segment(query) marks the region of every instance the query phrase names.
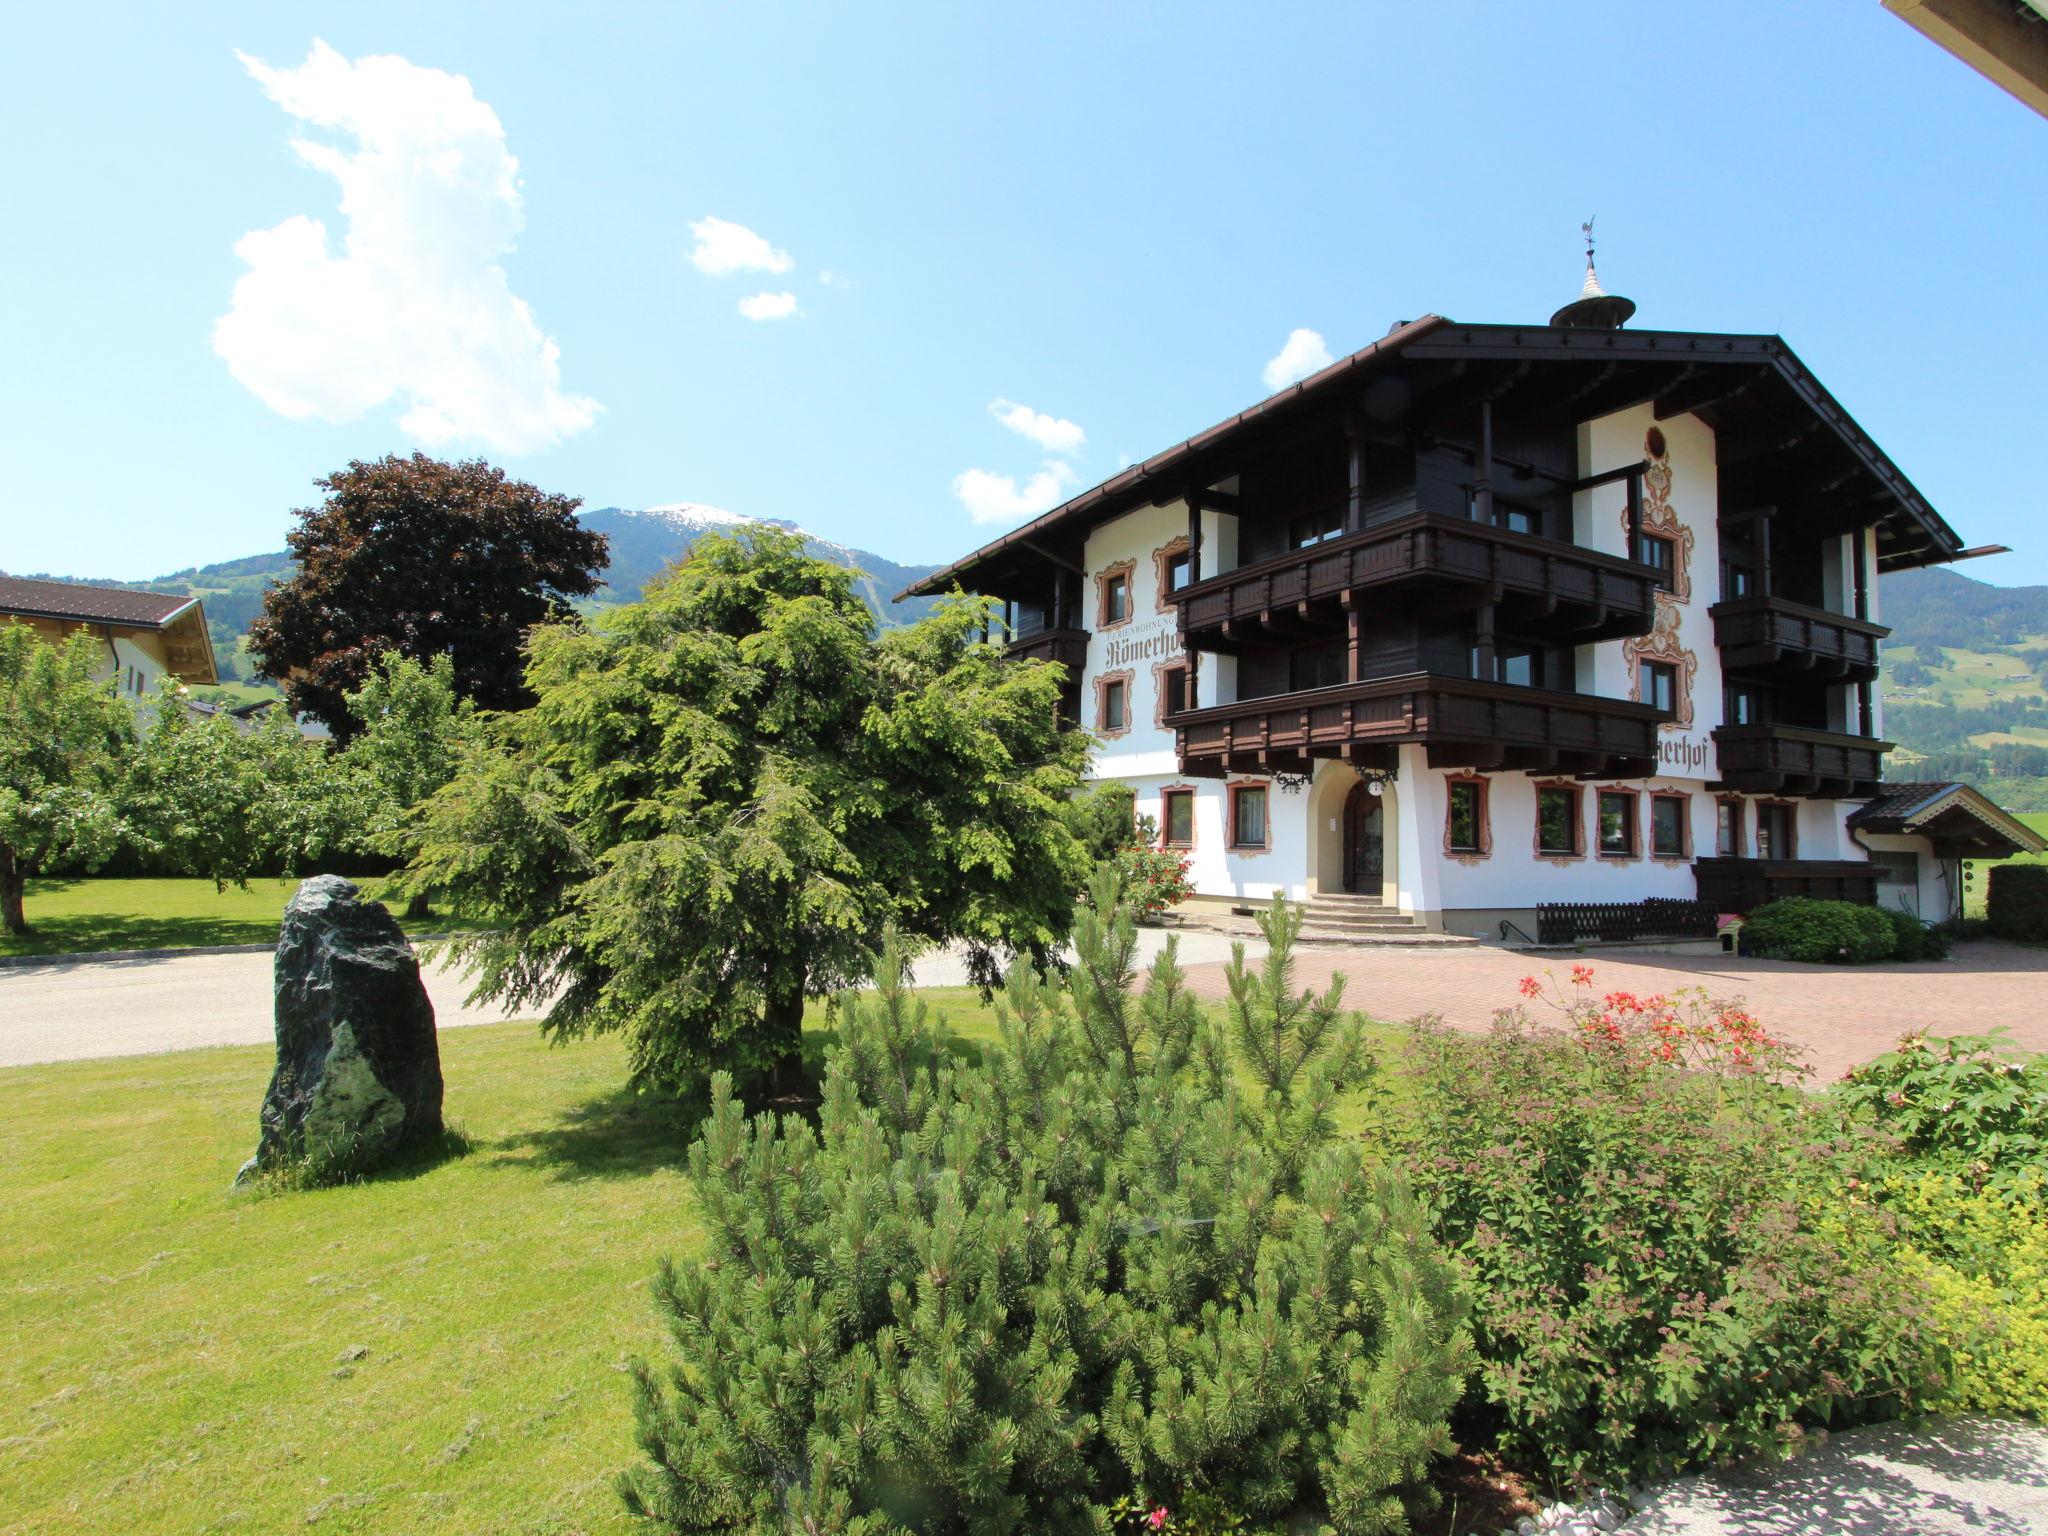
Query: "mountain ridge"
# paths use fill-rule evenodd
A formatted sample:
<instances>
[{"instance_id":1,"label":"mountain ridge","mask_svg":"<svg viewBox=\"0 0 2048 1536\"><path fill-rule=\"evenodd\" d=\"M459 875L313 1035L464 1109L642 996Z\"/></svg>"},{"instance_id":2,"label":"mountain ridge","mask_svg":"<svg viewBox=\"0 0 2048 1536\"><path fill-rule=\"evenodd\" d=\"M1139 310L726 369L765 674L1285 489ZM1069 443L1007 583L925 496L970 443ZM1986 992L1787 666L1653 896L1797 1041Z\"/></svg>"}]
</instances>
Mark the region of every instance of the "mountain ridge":
<instances>
[{"instance_id":1,"label":"mountain ridge","mask_svg":"<svg viewBox=\"0 0 2048 1536\"><path fill-rule=\"evenodd\" d=\"M706 532L731 532L762 524L801 535L812 553L856 571L856 589L883 627L914 622L931 611L935 599L914 599L895 604L894 594L936 569L938 565L903 565L868 551L825 538L785 519L758 518L703 503L677 502L641 509L605 507L579 511L579 521L610 539L611 561L597 599L584 606L593 610L637 600L652 577L687 553ZM250 680L254 673L241 646L269 585L286 577L293 565L288 549L183 569L145 580L115 580L48 573L18 573L35 579L200 597L204 604L211 636L226 679Z\"/></svg>"}]
</instances>

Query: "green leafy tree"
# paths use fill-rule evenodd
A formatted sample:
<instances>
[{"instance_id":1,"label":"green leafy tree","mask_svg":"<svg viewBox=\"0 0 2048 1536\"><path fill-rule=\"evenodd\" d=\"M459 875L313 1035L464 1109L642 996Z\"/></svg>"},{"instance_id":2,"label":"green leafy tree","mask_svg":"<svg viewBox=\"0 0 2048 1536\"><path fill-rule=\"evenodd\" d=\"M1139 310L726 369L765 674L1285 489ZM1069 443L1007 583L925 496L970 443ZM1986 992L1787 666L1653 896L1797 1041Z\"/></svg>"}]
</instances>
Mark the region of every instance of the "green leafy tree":
<instances>
[{"instance_id":1,"label":"green leafy tree","mask_svg":"<svg viewBox=\"0 0 2048 1536\"><path fill-rule=\"evenodd\" d=\"M363 685L346 696L359 728L342 755L342 764L359 807L358 841L376 853L404 861L416 851L419 839L414 811L455 776L465 743L475 738L476 707L455 690L452 658L444 654L425 663L392 651L379 656ZM409 900L407 917L428 916L428 893L416 890Z\"/></svg>"},{"instance_id":2,"label":"green leafy tree","mask_svg":"<svg viewBox=\"0 0 2048 1536\"><path fill-rule=\"evenodd\" d=\"M116 793L133 732L131 711L116 698L112 681L94 679L106 656L102 644L81 631L54 647L23 623L0 623L0 926L16 936L30 932L24 909L26 879L65 866L95 868L117 849L123 831Z\"/></svg>"},{"instance_id":3,"label":"green leafy tree","mask_svg":"<svg viewBox=\"0 0 2048 1536\"><path fill-rule=\"evenodd\" d=\"M346 696L364 685L379 654L392 649L416 659L450 656L456 692L486 708L519 708L531 701L521 679L521 641L532 626L569 617L568 600L596 592L607 559L605 539L576 522L577 498L544 492L480 460L451 464L417 453L358 462L316 483L327 493L323 504L298 510L299 525L286 540L297 567L289 579L270 589L250 629L249 646L262 675L279 681L294 712L312 715L345 742L357 727Z\"/></svg>"},{"instance_id":4,"label":"green leafy tree","mask_svg":"<svg viewBox=\"0 0 2048 1536\"><path fill-rule=\"evenodd\" d=\"M326 745L303 736L286 710L270 709L254 731L246 731L225 711L201 718L186 707L173 682L161 688L121 789L122 803L131 837L157 867L212 879L218 888L246 883L250 875L272 869L294 874L334 851L354 848L361 808Z\"/></svg>"},{"instance_id":5,"label":"green leafy tree","mask_svg":"<svg viewBox=\"0 0 2048 1536\"><path fill-rule=\"evenodd\" d=\"M904 984L906 952L892 941L868 991L842 996L821 1121L743 1114L723 1073L689 1167L707 1237L701 1261L662 1267L655 1294L675 1341L670 1370L641 1369L636 1418L645 1461L621 1482L629 1508L671 1532L834 1533L1105 1532L1119 1510L1165 1508L1204 1529L1404 1530L1404 1496L1447 1442L1446 1417L1464 1387L1464 1314L1449 1260L1430 1243L1422 1210L1395 1175L1375 1172L1327 1124L1298 1160L1238 1086L1292 1101L1306 1075L1337 1075L1340 1031L1302 1029L1301 1015L1255 1020L1260 1038L1284 1042L1259 1062L1231 1052L1230 1036L1192 1000L1170 944L1137 989L1133 917L1109 871L1076 926L1077 961L1063 987L1018 964L1001 994L999 1042L978 1063L955 1064L942 1029Z\"/></svg>"},{"instance_id":6,"label":"green leafy tree","mask_svg":"<svg viewBox=\"0 0 2048 1536\"><path fill-rule=\"evenodd\" d=\"M480 996L548 1008L545 1027L557 1036L616 1030L629 1035L637 1081L683 1088L717 1065L784 1092L797 1084L805 998L832 994L865 974L888 925L925 942L965 941L992 981L1001 950L1045 954L1064 937L1083 866L1060 812L1085 763L1086 741L1057 724L1058 673L1049 666L1011 664L980 637L987 605L963 599L878 640L848 571L806 555L797 537L761 529L735 539L709 537L640 603L605 613L592 628L549 626L534 631L526 679L534 707L490 720L490 739L469 752L454 780L425 804L407 888L445 890L480 927L456 947L477 969Z\"/></svg>"}]
</instances>

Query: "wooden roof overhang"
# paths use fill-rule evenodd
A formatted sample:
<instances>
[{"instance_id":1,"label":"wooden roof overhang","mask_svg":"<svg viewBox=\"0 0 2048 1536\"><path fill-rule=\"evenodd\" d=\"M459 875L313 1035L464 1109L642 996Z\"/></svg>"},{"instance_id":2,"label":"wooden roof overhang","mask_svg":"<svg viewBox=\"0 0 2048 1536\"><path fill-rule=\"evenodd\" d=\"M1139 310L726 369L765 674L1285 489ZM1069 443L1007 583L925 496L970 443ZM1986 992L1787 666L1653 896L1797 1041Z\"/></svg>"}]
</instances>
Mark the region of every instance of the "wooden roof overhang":
<instances>
[{"instance_id":1,"label":"wooden roof overhang","mask_svg":"<svg viewBox=\"0 0 2048 1536\"><path fill-rule=\"evenodd\" d=\"M1960 783L1889 785L1882 797L1852 813L1848 824L1858 832L1922 836L1931 840L1939 857L2005 858L2016 854L2048 852L2048 841L1973 788Z\"/></svg>"},{"instance_id":2,"label":"wooden roof overhang","mask_svg":"<svg viewBox=\"0 0 2048 1536\"><path fill-rule=\"evenodd\" d=\"M1962 542L1906 477L1779 338L1775 336L1460 324L1432 315L1397 327L1380 340L1172 448L1150 457L907 588L900 596L930 595L961 586L1002 596L1027 596L1038 590L1046 564L1079 571L1087 535L1103 523L1143 506L1163 505L1231 477L1249 459L1359 413L1369 432L1465 431L1479 401L1531 422L1577 423L1650 401L1661 420L1695 411L1714 428L1721 443L1725 503L1730 483L1818 534L1878 525L1880 572L1950 561L1965 553Z\"/></svg>"}]
</instances>

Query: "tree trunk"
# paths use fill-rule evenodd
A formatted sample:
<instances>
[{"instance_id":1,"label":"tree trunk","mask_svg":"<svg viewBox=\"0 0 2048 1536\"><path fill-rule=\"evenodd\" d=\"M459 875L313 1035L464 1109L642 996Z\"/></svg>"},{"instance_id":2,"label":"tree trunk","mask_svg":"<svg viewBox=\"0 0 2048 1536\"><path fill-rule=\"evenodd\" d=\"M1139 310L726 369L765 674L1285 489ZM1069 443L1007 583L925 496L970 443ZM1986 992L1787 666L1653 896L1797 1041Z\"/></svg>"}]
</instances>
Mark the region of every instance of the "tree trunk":
<instances>
[{"instance_id":1,"label":"tree trunk","mask_svg":"<svg viewBox=\"0 0 2048 1536\"><path fill-rule=\"evenodd\" d=\"M0 848L0 925L10 935L27 935L30 931L24 912L25 875L14 853L7 848Z\"/></svg>"},{"instance_id":2,"label":"tree trunk","mask_svg":"<svg viewBox=\"0 0 2048 1536\"><path fill-rule=\"evenodd\" d=\"M411 895L408 899L403 915L407 920L422 920L432 917L431 894L421 890Z\"/></svg>"},{"instance_id":3,"label":"tree trunk","mask_svg":"<svg viewBox=\"0 0 2048 1536\"><path fill-rule=\"evenodd\" d=\"M762 1028L765 1065L762 1081L763 1096L768 1102L786 1105L810 1098L811 1088L803 1067L801 1030L805 1001L801 983L769 997L763 1012Z\"/></svg>"}]
</instances>

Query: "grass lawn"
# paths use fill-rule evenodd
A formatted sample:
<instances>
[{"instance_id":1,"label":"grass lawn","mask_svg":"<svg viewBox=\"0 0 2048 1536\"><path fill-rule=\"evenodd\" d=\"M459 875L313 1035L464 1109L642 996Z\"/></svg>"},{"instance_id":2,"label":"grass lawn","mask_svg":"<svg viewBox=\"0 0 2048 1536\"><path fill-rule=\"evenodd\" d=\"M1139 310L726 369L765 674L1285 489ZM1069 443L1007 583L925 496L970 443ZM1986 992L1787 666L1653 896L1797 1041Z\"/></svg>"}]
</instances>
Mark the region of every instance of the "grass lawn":
<instances>
[{"instance_id":1,"label":"grass lawn","mask_svg":"<svg viewBox=\"0 0 2048 1536\"><path fill-rule=\"evenodd\" d=\"M700 1238L680 1166L694 1128L674 1112L623 1093L624 1055L616 1039L549 1048L529 1023L454 1029L440 1036L449 1119L470 1137L470 1152L426 1169L340 1189L261 1196L229 1193L229 1181L252 1147L272 1050L241 1047L0 1070L0 1422L0 1534L239 1532L624 1533L610 1478L633 1455L627 1359L661 1349L646 1286L658 1254L687 1253ZM971 991L929 993L963 1036L987 1038L992 1022Z\"/></svg>"},{"instance_id":2,"label":"grass lawn","mask_svg":"<svg viewBox=\"0 0 2048 1536\"><path fill-rule=\"evenodd\" d=\"M30 879L23 908L33 933L24 939L0 932L0 955L84 953L93 951L265 943L275 942L284 905L299 882L295 879L252 879L247 887L217 891L210 880L185 878L80 878ZM436 931L446 920L405 924L413 931ZM362 883L374 894L378 882L370 878Z\"/></svg>"}]
</instances>

